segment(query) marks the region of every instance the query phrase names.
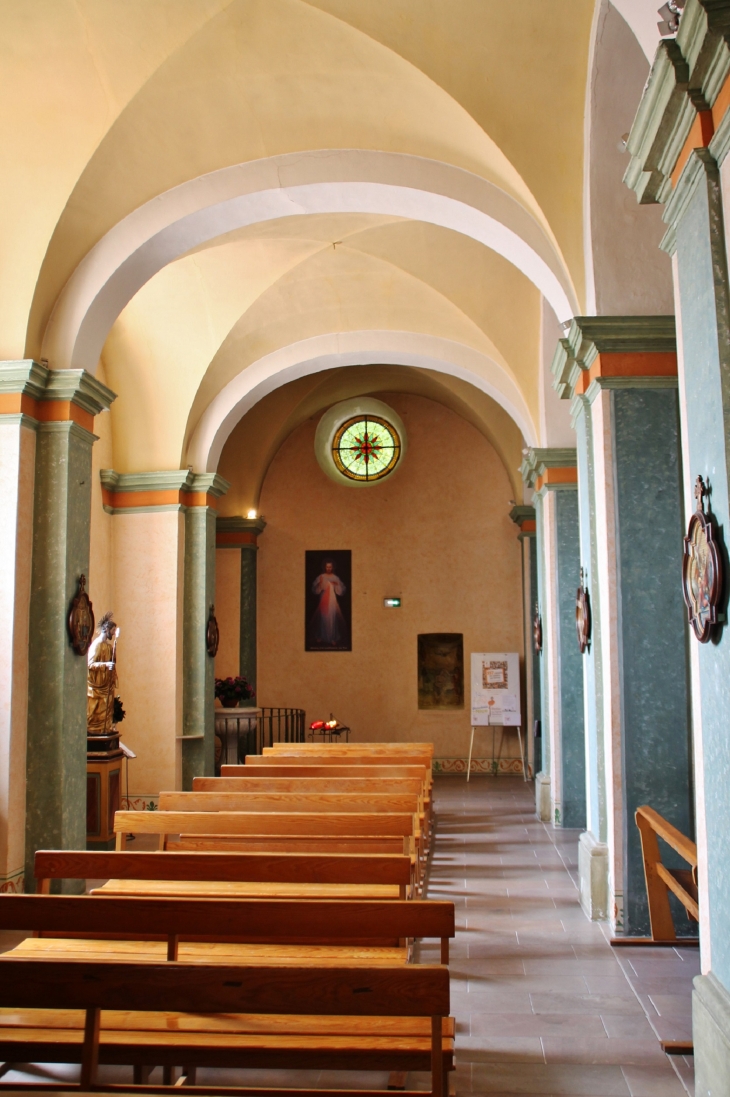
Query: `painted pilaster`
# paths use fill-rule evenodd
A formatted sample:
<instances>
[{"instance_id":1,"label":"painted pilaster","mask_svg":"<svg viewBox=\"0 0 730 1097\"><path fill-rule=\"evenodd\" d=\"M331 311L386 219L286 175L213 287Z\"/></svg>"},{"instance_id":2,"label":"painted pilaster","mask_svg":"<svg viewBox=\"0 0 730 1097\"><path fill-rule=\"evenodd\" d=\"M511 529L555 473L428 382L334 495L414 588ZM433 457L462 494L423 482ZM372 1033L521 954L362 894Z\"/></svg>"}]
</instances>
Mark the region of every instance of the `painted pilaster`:
<instances>
[{"instance_id":1,"label":"painted pilaster","mask_svg":"<svg viewBox=\"0 0 730 1097\"><path fill-rule=\"evenodd\" d=\"M585 759L583 717L583 691L580 655L575 635L574 610L579 574L579 540L576 459L575 449L534 449L527 451L521 470L523 477L535 493L538 563L538 599L543 623L543 645L542 662L543 772L548 758L550 782L551 818L555 826L577 827L585 826Z\"/></svg>"},{"instance_id":2,"label":"painted pilaster","mask_svg":"<svg viewBox=\"0 0 730 1097\"><path fill-rule=\"evenodd\" d=\"M540 656L534 651L533 620L538 599L537 584L536 525L535 507L516 504L510 512L510 518L519 528L518 538L521 544L522 560L523 622L524 637L525 725L526 749L529 772L533 777L541 767L541 737L535 738L535 723L540 727L541 700L540 695Z\"/></svg>"},{"instance_id":3,"label":"painted pilaster","mask_svg":"<svg viewBox=\"0 0 730 1097\"><path fill-rule=\"evenodd\" d=\"M661 247L673 257L678 343L678 367L685 513L693 508L692 479L699 474L711 482L710 508L725 542L730 528L730 302L727 255L726 158L730 142L730 88L730 0L687 0L673 49L673 66L659 79L659 51L628 140L633 162L626 179L643 201L668 202L663 216L669 227ZM693 1027L695 1058L695 1093L700 1097L725 1093L730 1072L730 873L727 866L727 836L730 830L730 741L727 734L730 669L730 649L726 625L721 625L710 643L700 645L690 636L690 658L702 975L695 980ZM642 181L654 178L660 185L644 189Z\"/></svg>"},{"instance_id":4,"label":"painted pilaster","mask_svg":"<svg viewBox=\"0 0 730 1097\"><path fill-rule=\"evenodd\" d=\"M82 370L52 371L33 363L32 391L24 393L34 405L27 410L36 420L33 535L28 650L28 707L26 760L26 887L33 888L33 855L38 848L86 848L86 658L75 653L68 638L67 617L81 574L88 575L91 495L91 460L94 416L111 405L115 394Z\"/></svg>"},{"instance_id":5,"label":"painted pilaster","mask_svg":"<svg viewBox=\"0 0 730 1097\"><path fill-rule=\"evenodd\" d=\"M239 673L257 690L257 566L258 538L267 525L263 517L247 518L232 516L218 518L216 525L216 543L218 548L229 548L240 547L241 556L240 575L239 669ZM247 703L253 707L259 702L255 696Z\"/></svg>"},{"instance_id":6,"label":"painted pilaster","mask_svg":"<svg viewBox=\"0 0 730 1097\"><path fill-rule=\"evenodd\" d=\"M28 688L28 634L32 551L34 476L37 421L20 410L21 399L32 383L36 368L33 362L5 362L0 365L0 577L0 626L6 639L0 650L0 892L23 891L25 864L25 777Z\"/></svg>"},{"instance_id":7,"label":"painted pilaster","mask_svg":"<svg viewBox=\"0 0 730 1097\"><path fill-rule=\"evenodd\" d=\"M553 364L556 388L563 397L572 398L577 437L581 518L581 554L592 601L593 639L583 658L586 722L588 825L580 846L581 900L591 918L610 918L614 934L647 935L649 927L641 848L633 813L643 803L649 803L687 833L692 831L691 808L686 630L680 585L682 518L674 317L578 317L559 346Z\"/></svg>"}]
</instances>

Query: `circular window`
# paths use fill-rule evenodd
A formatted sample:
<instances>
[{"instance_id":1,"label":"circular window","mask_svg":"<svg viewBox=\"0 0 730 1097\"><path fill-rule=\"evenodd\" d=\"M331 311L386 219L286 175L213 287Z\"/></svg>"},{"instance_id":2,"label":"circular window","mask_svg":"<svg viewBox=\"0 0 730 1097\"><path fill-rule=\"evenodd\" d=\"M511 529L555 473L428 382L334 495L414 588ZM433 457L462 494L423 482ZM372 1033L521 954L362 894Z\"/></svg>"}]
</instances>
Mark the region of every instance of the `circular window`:
<instances>
[{"instance_id":1,"label":"circular window","mask_svg":"<svg viewBox=\"0 0 730 1097\"><path fill-rule=\"evenodd\" d=\"M332 445L332 456L338 470L349 479L368 482L381 479L393 471L401 455L400 437L395 427L385 419L377 416L365 416L360 415L351 418L342 424L336 432Z\"/></svg>"}]
</instances>

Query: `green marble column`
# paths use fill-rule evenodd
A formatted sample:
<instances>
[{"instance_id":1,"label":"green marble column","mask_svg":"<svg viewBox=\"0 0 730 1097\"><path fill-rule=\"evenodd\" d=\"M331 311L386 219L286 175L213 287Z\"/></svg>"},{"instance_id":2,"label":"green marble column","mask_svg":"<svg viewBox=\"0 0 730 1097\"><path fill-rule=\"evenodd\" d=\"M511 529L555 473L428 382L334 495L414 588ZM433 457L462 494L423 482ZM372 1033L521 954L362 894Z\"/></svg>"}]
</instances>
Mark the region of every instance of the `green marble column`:
<instances>
[{"instance_id":1,"label":"green marble column","mask_svg":"<svg viewBox=\"0 0 730 1097\"><path fill-rule=\"evenodd\" d=\"M257 690L257 566L258 538L267 525L262 517L250 518L232 516L218 518L216 525L217 534L226 540L220 543L230 546L240 546L241 556L240 585L239 672ZM258 707L258 697L254 697L241 707Z\"/></svg>"},{"instance_id":2,"label":"green marble column","mask_svg":"<svg viewBox=\"0 0 730 1097\"><path fill-rule=\"evenodd\" d=\"M37 427L31 600L30 604L26 820L26 890L34 890L33 855L38 848L86 849L86 657L75 654L68 637L67 618L82 573L88 575L91 495L91 454L95 437L87 427L92 425L94 415L109 407L115 395L83 370L49 371L45 372L45 387L36 397L40 417L49 400L71 408L68 413L81 420L39 421Z\"/></svg>"},{"instance_id":3,"label":"green marble column","mask_svg":"<svg viewBox=\"0 0 730 1097\"><path fill-rule=\"evenodd\" d=\"M579 853L582 904L590 918L611 918L613 933L643 936L650 932L640 837L633 817L638 806L648 803L685 833L693 833L687 636L681 586L683 518L680 478L681 462L674 317L577 317L559 346L553 363L557 391L572 402L578 445L581 550L592 595L593 643L583 657L587 759L588 818Z\"/></svg>"},{"instance_id":4,"label":"green marble column","mask_svg":"<svg viewBox=\"0 0 730 1097\"><path fill-rule=\"evenodd\" d=\"M526 753L534 775L541 770L542 739L534 735L536 720L541 728L540 668L540 655L534 651L533 624L535 608L538 598L537 579L536 528L535 507L517 504L510 512L510 517L520 529L518 536L522 550L522 580L524 636L525 718Z\"/></svg>"},{"instance_id":5,"label":"green marble column","mask_svg":"<svg viewBox=\"0 0 730 1097\"><path fill-rule=\"evenodd\" d=\"M576 452L572 449L531 449L526 453L521 470L524 479L535 493L538 565L538 600L543 626L543 649L541 659L543 742L543 773L538 775L536 795L549 772L551 815L554 826L581 827L585 825L585 753L582 668L575 630L575 593L579 582L580 558L576 465ZM545 816L538 802L538 814Z\"/></svg>"},{"instance_id":6,"label":"green marble column","mask_svg":"<svg viewBox=\"0 0 730 1097\"><path fill-rule=\"evenodd\" d=\"M203 496L207 502L187 506L185 518L185 552L183 606L183 696L182 737L182 785L184 790L191 790L194 776L214 776L214 693L215 659L207 653L207 627L210 611L215 601L215 552L216 512L212 503L228 490L229 484L217 474L194 474L186 486L190 497Z\"/></svg>"}]
</instances>

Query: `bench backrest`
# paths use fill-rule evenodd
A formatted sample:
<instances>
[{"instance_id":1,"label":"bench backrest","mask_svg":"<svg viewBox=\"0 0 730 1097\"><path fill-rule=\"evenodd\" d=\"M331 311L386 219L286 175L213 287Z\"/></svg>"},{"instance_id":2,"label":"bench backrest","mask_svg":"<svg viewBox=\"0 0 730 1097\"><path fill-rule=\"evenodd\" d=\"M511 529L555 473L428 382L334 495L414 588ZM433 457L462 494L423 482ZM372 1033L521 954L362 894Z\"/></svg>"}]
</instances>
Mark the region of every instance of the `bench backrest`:
<instances>
[{"instance_id":1,"label":"bench backrest","mask_svg":"<svg viewBox=\"0 0 730 1097\"><path fill-rule=\"evenodd\" d=\"M433 756L435 746L430 742L359 742L347 743L335 742L331 743L325 742L311 741L296 743L277 742L265 749L271 751L285 751L292 748L315 751L343 751L347 752L372 751L385 753L400 752L420 752Z\"/></svg>"},{"instance_id":2,"label":"bench backrest","mask_svg":"<svg viewBox=\"0 0 730 1097\"><path fill-rule=\"evenodd\" d=\"M416 817L411 813L373 813L261 812L116 811L113 828L121 845L126 834L157 834L163 838L167 835L287 835L321 837L358 835L369 836L395 836L408 837L416 834Z\"/></svg>"},{"instance_id":3,"label":"bench backrest","mask_svg":"<svg viewBox=\"0 0 730 1097\"><path fill-rule=\"evenodd\" d=\"M410 858L402 854L382 855L351 855L343 854L244 852L239 853L219 852L202 853L190 852L174 852L38 851L35 856L35 877L39 883L56 879L128 879L141 880L317 883L408 884L410 880Z\"/></svg>"},{"instance_id":4,"label":"bench backrest","mask_svg":"<svg viewBox=\"0 0 730 1097\"><path fill-rule=\"evenodd\" d=\"M280 812L358 813L367 812L418 812L421 806L418 795L414 793L404 795L372 792L366 793L327 792L323 793L250 792L160 792L159 811L180 811L215 812L219 811Z\"/></svg>"},{"instance_id":5,"label":"bench backrest","mask_svg":"<svg viewBox=\"0 0 730 1097\"><path fill-rule=\"evenodd\" d=\"M313 777L372 779L382 779L388 781L395 779L412 779L424 781L429 771L425 766L411 765L360 765L348 764L344 760L331 765L314 763L296 763L279 764L278 759L274 759L270 764L252 769L252 766L225 764L221 766L221 779L240 778L251 779ZM193 788L197 780L216 780L216 778L195 778Z\"/></svg>"},{"instance_id":6,"label":"bench backrest","mask_svg":"<svg viewBox=\"0 0 730 1097\"><path fill-rule=\"evenodd\" d=\"M279 765L286 764L307 765L311 764L322 765L341 765L345 759L344 755L329 755L304 751L279 751L260 755L246 755L245 765ZM360 753L347 755L346 760L348 765L374 765L376 757L398 765L410 765L414 764L431 768L431 759L427 756L403 753L386 756Z\"/></svg>"},{"instance_id":7,"label":"bench backrest","mask_svg":"<svg viewBox=\"0 0 730 1097\"><path fill-rule=\"evenodd\" d=\"M446 967L431 965L406 965L381 967L241 966L176 963L125 963L101 961L73 961L0 958L0 1007L59 1009L98 1009L208 1013L248 1013L318 1015L447 1016L449 1012L449 973Z\"/></svg>"},{"instance_id":8,"label":"bench backrest","mask_svg":"<svg viewBox=\"0 0 730 1097\"><path fill-rule=\"evenodd\" d=\"M354 940L392 938L453 938L455 934L454 904L447 901L391 901L312 900L302 904L299 900L275 899L212 899L147 897L0 895L0 931L42 931L45 937L60 933L157 939L173 935L182 939L236 939L248 941L277 938ZM159 859L186 855L151 854ZM112 858L124 858L125 854L111 854Z\"/></svg>"},{"instance_id":9,"label":"bench backrest","mask_svg":"<svg viewBox=\"0 0 730 1097\"><path fill-rule=\"evenodd\" d=\"M423 778L387 778L383 776L373 778L330 776L309 776L306 772L301 776L288 776L282 777L268 774L269 767L258 767L254 774L244 777L197 777L193 779L192 793L247 793L251 792L266 793L305 793L309 794L332 793L386 793L393 795L420 796L423 786Z\"/></svg>"}]
</instances>

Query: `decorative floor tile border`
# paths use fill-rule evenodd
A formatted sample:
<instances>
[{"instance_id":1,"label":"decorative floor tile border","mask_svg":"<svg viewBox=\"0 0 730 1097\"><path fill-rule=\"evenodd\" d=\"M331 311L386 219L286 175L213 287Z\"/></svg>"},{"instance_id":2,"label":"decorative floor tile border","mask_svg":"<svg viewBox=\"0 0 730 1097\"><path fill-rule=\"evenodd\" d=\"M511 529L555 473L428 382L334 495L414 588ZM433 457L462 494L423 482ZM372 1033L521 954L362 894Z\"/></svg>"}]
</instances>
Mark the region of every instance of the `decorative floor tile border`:
<instances>
[{"instance_id":1,"label":"decorative floor tile border","mask_svg":"<svg viewBox=\"0 0 730 1097\"><path fill-rule=\"evenodd\" d=\"M0 878L0 894L20 894L24 892L24 870L20 869L15 872L10 874L6 877Z\"/></svg>"},{"instance_id":2,"label":"decorative floor tile border","mask_svg":"<svg viewBox=\"0 0 730 1097\"><path fill-rule=\"evenodd\" d=\"M523 776L523 766L520 758L505 758L494 760L490 758L471 758L470 775L493 776L513 775ZM433 763L433 774L466 774L468 758L434 758ZM528 767L528 776L532 778L532 767Z\"/></svg>"},{"instance_id":3,"label":"decorative floor tile border","mask_svg":"<svg viewBox=\"0 0 730 1097\"><path fill-rule=\"evenodd\" d=\"M138 796L121 796L120 810L139 811L153 811L158 810L159 798L159 794L145 794Z\"/></svg>"}]
</instances>

